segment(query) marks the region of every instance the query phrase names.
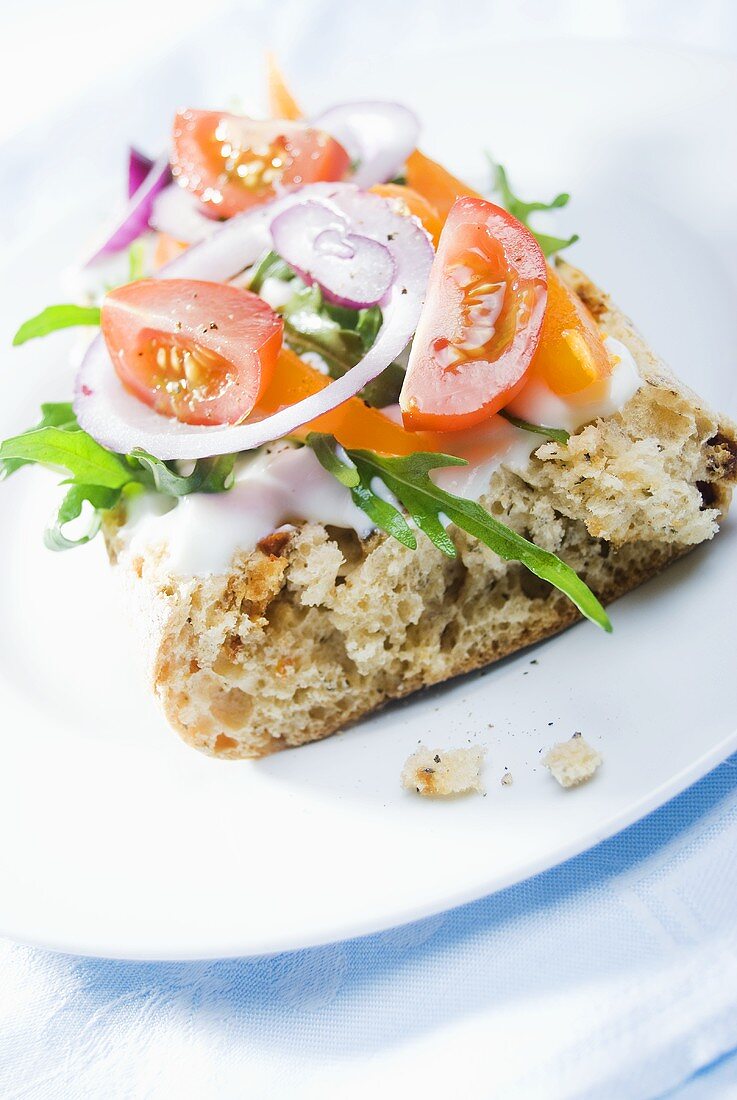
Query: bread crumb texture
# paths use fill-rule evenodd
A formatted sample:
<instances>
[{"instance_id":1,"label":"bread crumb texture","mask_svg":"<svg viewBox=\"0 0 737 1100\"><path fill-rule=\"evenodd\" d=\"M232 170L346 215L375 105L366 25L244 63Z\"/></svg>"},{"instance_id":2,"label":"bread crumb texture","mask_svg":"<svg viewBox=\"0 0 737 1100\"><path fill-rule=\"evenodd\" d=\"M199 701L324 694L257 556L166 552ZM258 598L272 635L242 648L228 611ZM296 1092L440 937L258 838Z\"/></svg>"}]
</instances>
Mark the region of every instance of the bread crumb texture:
<instances>
[{"instance_id":1,"label":"bread crumb texture","mask_svg":"<svg viewBox=\"0 0 737 1100\"><path fill-rule=\"evenodd\" d=\"M441 749L430 749L422 746L407 759L401 774L401 783L406 789L426 797L446 797L474 792L484 793L480 774L486 751L483 747L475 747L445 750Z\"/></svg>"},{"instance_id":2,"label":"bread crumb texture","mask_svg":"<svg viewBox=\"0 0 737 1100\"><path fill-rule=\"evenodd\" d=\"M602 756L587 743L580 733L576 733L571 739L555 744L541 761L561 786L567 788L576 786L590 779L602 763Z\"/></svg>"},{"instance_id":3,"label":"bread crumb texture","mask_svg":"<svg viewBox=\"0 0 737 1100\"><path fill-rule=\"evenodd\" d=\"M324 737L391 700L487 664L565 628L579 616L563 595L514 562L505 562L478 541L451 527L459 556L450 560L423 537L414 552L378 532L362 543L354 532L306 523L288 535L236 556L229 574L205 577L175 575L168 569L165 551L132 556L118 530L106 530L109 551L128 587L133 615L146 631L146 649L153 685L170 723L194 747L225 758L256 756ZM712 538L728 505L737 467L735 427L711 412L653 357L631 326L581 274L563 265L563 275L591 306L603 330L628 345L641 371L644 385L618 414L583 427L565 446L546 441L537 449L523 475L498 469L482 502L496 518L567 561L605 603L630 590L698 543Z\"/></svg>"}]
</instances>

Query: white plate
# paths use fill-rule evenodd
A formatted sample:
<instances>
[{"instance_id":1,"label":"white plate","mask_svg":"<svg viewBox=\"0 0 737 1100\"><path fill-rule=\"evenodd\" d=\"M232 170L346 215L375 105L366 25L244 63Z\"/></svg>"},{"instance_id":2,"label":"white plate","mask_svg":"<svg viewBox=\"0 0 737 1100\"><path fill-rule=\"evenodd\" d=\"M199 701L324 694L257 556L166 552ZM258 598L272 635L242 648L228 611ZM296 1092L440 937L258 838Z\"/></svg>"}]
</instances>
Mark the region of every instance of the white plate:
<instances>
[{"instance_id":1,"label":"white plate","mask_svg":"<svg viewBox=\"0 0 737 1100\"><path fill-rule=\"evenodd\" d=\"M48 476L31 471L0 488L0 697L2 701L2 765L0 769L0 933L60 949L120 957L189 958L268 952L352 936L407 921L505 887L589 847L662 803L737 749L733 618L737 587L734 528L613 608L613 638L585 624L496 668L393 708L330 740L253 764L216 762L187 749L168 731L143 687L132 640L100 545L58 556L43 550L40 534L55 491ZM331 79L330 95L397 95L413 102L427 121L426 146L463 171L481 171L480 145L490 144L525 193L545 195L566 186L576 201L556 224L582 233L574 258L612 291L681 374L710 398L734 410L735 180L737 165L732 109L737 89L735 71L720 59L627 46L529 46L524 87L515 55L488 57L487 51L443 58L443 81L427 58L409 59L382 83L353 57ZM113 187L95 201L73 186L32 192L43 234L18 246L2 277L3 323L8 334L16 320L58 295L53 282ZM487 796L442 804L424 802L398 788L400 766L419 740L436 746L488 744ZM2 434L25 424L38 398L62 397L68 385L62 336L3 355ZM605 764L592 784L567 793L558 788L538 762L542 749L580 729L603 753ZM82 144L92 133L93 111L67 124ZM231 44L216 83L234 81L236 50ZM215 74L201 70L190 98L200 98ZM464 86L463 110L448 103L448 90ZM61 163L61 178L72 179L77 162ZM515 778L511 788L499 785L506 766ZM24 154L30 174L37 134ZM316 83L305 88L316 104L322 98ZM159 83L147 101L164 102Z\"/></svg>"}]
</instances>

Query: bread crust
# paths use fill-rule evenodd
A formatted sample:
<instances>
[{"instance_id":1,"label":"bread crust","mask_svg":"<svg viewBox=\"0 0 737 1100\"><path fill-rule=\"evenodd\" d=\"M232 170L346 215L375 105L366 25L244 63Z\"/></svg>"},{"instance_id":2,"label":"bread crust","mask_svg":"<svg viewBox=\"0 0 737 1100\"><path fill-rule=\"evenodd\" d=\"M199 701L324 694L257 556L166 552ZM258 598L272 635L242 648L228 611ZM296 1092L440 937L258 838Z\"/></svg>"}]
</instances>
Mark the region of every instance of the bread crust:
<instances>
[{"instance_id":1,"label":"bread crust","mask_svg":"<svg viewBox=\"0 0 737 1100\"><path fill-rule=\"evenodd\" d=\"M121 531L107 527L108 552L123 576L145 631L151 681L169 722L191 746L224 758L254 757L330 735L394 699L478 669L560 632L581 616L565 597L534 579L518 564L505 562L461 532L456 532L460 560L451 563L428 544L410 552L379 532L362 544L352 535L307 524L290 537L265 540L255 551L237 556L227 578L176 577L168 572L165 554L132 559ZM733 423L712 413L697 396L676 380L609 298L580 271L559 262L560 275L588 307L603 330L629 347L646 385L621 413L580 430L565 448L546 442L539 447L524 478L505 472L495 473L485 505L569 561L605 604L635 588L714 533L727 510L737 472L737 437ZM394 615L372 599L380 588ZM613 503L601 491L601 482L612 482Z\"/></svg>"}]
</instances>

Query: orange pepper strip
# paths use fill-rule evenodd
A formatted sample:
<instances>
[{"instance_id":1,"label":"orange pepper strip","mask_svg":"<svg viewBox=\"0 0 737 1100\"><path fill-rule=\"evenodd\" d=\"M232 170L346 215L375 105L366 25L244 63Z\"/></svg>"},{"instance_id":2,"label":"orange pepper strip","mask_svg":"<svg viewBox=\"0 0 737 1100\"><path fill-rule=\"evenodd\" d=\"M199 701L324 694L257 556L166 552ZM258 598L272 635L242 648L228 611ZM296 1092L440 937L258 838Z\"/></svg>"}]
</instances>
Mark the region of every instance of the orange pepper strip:
<instances>
[{"instance_id":1,"label":"orange pepper strip","mask_svg":"<svg viewBox=\"0 0 737 1100\"><path fill-rule=\"evenodd\" d=\"M597 324L578 296L567 287L552 267L548 265L548 293L546 310L539 341L530 365L530 377L540 378L559 396L570 395L607 378L611 372L612 365Z\"/></svg>"},{"instance_id":2,"label":"orange pepper strip","mask_svg":"<svg viewBox=\"0 0 737 1100\"><path fill-rule=\"evenodd\" d=\"M298 120L303 117L303 113L289 90L273 53L269 52L266 55L268 101L270 117L278 119Z\"/></svg>"},{"instance_id":3,"label":"orange pepper strip","mask_svg":"<svg viewBox=\"0 0 737 1100\"><path fill-rule=\"evenodd\" d=\"M412 152L407 160L405 173L408 186L422 196L437 212L443 223L456 199L462 196L482 198L480 194L455 177L439 164L432 160L416 149Z\"/></svg>"},{"instance_id":4,"label":"orange pepper strip","mask_svg":"<svg viewBox=\"0 0 737 1100\"><path fill-rule=\"evenodd\" d=\"M410 214L418 218L432 239L436 248L442 227L442 222L435 208L418 192L407 186L391 183L373 185L369 190L374 193L390 200L396 200L404 205Z\"/></svg>"},{"instance_id":5,"label":"orange pepper strip","mask_svg":"<svg viewBox=\"0 0 737 1100\"><path fill-rule=\"evenodd\" d=\"M152 261L155 272L178 256L189 247L187 244L176 239L168 234L163 232L158 232L156 239Z\"/></svg>"},{"instance_id":6,"label":"orange pepper strip","mask_svg":"<svg viewBox=\"0 0 737 1100\"><path fill-rule=\"evenodd\" d=\"M304 440L310 431L330 433L346 448L363 448L394 455L408 455L418 451L442 451L442 437L436 433L408 431L384 415L377 409L369 407L359 397L352 397L341 405L289 434ZM329 378L303 361L290 349L282 347L274 373L258 404L258 412L263 415L269 415L325 388L330 382Z\"/></svg>"}]
</instances>

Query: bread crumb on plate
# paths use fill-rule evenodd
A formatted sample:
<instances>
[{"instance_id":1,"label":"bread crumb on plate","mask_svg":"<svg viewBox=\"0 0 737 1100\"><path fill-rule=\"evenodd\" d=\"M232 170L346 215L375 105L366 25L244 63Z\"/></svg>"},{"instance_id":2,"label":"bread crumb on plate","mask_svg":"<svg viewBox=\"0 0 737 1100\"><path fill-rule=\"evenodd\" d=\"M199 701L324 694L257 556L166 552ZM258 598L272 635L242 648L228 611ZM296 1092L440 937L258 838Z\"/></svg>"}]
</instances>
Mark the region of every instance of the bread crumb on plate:
<instances>
[{"instance_id":1,"label":"bread crumb on plate","mask_svg":"<svg viewBox=\"0 0 737 1100\"><path fill-rule=\"evenodd\" d=\"M555 744L541 761L560 785L567 788L583 783L591 778L602 762L602 756L587 743L580 733L576 733L569 740Z\"/></svg>"},{"instance_id":2,"label":"bread crumb on plate","mask_svg":"<svg viewBox=\"0 0 737 1100\"><path fill-rule=\"evenodd\" d=\"M441 749L430 749L421 745L406 761L401 776L402 785L407 789L427 797L444 797L474 792L480 793L484 791L480 773L486 752L482 747L463 748L447 750Z\"/></svg>"}]
</instances>

